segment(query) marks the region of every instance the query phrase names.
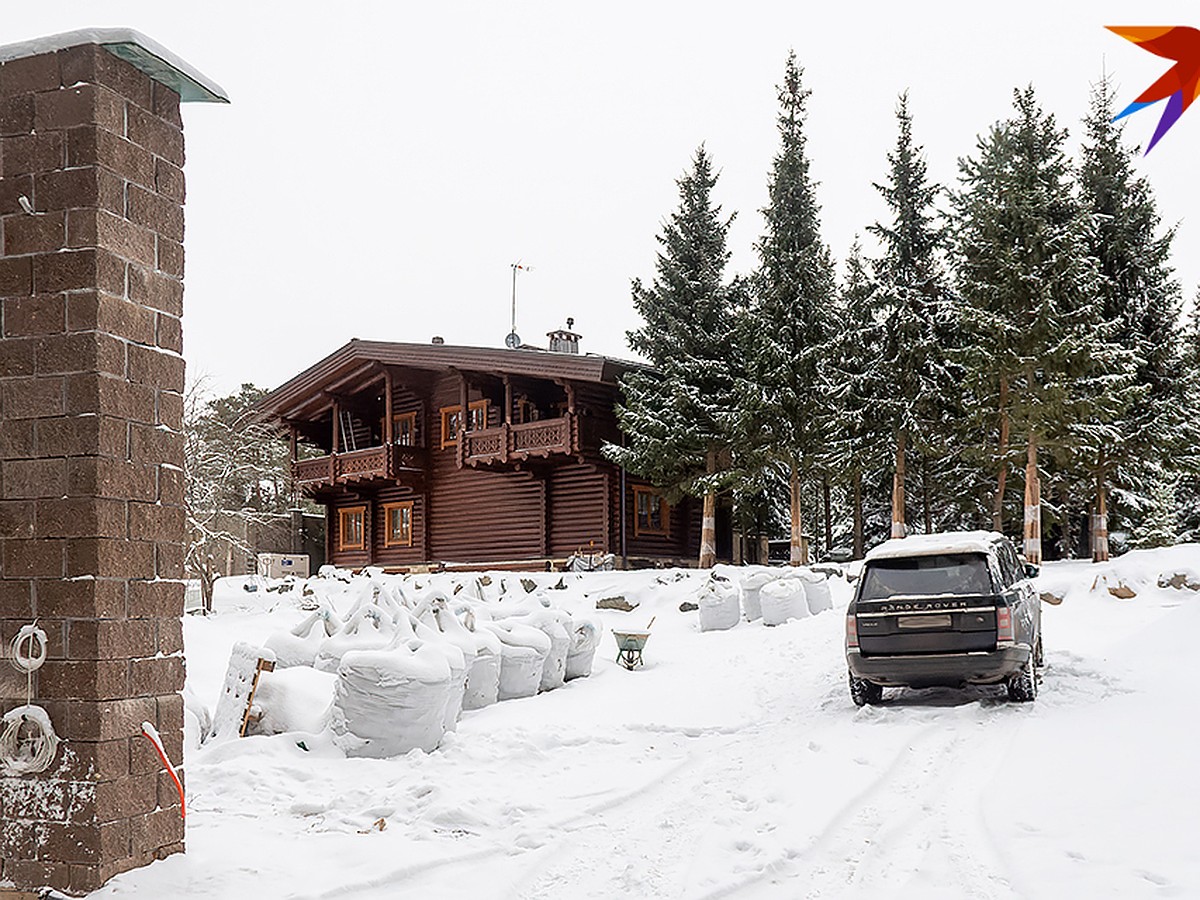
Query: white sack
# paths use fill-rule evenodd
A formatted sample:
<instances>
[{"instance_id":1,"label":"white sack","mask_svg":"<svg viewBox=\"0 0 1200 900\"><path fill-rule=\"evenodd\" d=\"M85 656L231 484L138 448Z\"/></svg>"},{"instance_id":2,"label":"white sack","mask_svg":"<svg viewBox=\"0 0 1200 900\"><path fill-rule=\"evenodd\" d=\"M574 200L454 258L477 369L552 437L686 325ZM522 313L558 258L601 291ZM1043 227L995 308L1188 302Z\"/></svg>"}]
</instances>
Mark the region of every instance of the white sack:
<instances>
[{"instance_id":1,"label":"white sack","mask_svg":"<svg viewBox=\"0 0 1200 900\"><path fill-rule=\"evenodd\" d=\"M565 679L566 663L571 644L571 637L567 627L571 620L570 614L554 609L545 609L512 620L536 628L550 639L550 650L544 662L539 687L541 691L552 690L562 686Z\"/></svg>"},{"instance_id":2,"label":"white sack","mask_svg":"<svg viewBox=\"0 0 1200 900\"><path fill-rule=\"evenodd\" d=\"M499 689L501 642L492 632L472 632L465 627L449 606L448 598L439 592L439 596L432 598L432 607L435 620L444 637L462 652L467 669L461 704L462 709L477 709L497 702Z\"/></svg>"},{"instance_id":3,"label":"white sack","mask_svg":"<svg viewBox=\"0 0 1200 900\"><path fill-rule=\"evenodd\" d=\"M791 619L797 619L807 617L809 613L805 597L805 583L798 577L784 577L764 585L760 592L763 624L769 626L781 625Z\"/></svg>"},{"instance_id":4,"label":"white sack","mask_svg":"<svg viewBox=\"0 0 1200 900\"><path fill-rule=\"evenodd\" d=\"M601 627L591 619L574 619L571 631L571 644L566 661L565 679L570 680L581 677L586 677L591 674L595 653L601 639Z\"/></svg>"},{"instance_id":5,"label":"white sack","mask_svg":"<svg viewBox=\"0 0 1200 900\"><path fill-rule=\"evenodd\" d=\"M414 648L401 644L389 650L351 650L345 653L338 669L331 720L335 743L349 756L387 758L418 749L428 752L437 748L444 734L447 708L452 696L451 669L445 653L426 643Z\"/></svg>"},{"instance_id":6,"label":"white sack","mask_svg":"<svg viewBox=\"0 0 1200 900\"><path fill-rule=\"evenodd\" d=\"M537 695L546 661L551 651L551 641L542 631L523 624L506 621L483 624L499 637L502 643L501 665L498 696L501 701Z\"/></svg>"},{"instance_id":7,"label":"white sack","mask_svg":"<svg viewBox=\"0 0 1200 900\"><path fill-rule=\"evenodd\" d=\"M701 631L723 630L731 628L738 624L740 617L739 591L732 583L710 580L701 590L697 599Z\"/></svg>"},{"instance_id":8,"label":"white sack","mask_svg":"<svg viewBox=\"0 0 1200 900\"><path fill-rule=\"evenodd\" d=\"M760 595L761 589L766 585L779 577L775 572L755 572L743 580L741 584L743 610L747 621L752 622L762 617L762 611Z\"/></svg>"},{"instance_id":9,"label":"white sack","mask_svg":"<svg viewBox=\"0 0 1200 900\"><path fill-rule=\"evenodd\" d=\"M828 582L827 576L817 572L806 571L801 573L800 577L804 582L807 607L810 614L814 615L833 608L832 595Z\"/></svg>"}]
</instances>

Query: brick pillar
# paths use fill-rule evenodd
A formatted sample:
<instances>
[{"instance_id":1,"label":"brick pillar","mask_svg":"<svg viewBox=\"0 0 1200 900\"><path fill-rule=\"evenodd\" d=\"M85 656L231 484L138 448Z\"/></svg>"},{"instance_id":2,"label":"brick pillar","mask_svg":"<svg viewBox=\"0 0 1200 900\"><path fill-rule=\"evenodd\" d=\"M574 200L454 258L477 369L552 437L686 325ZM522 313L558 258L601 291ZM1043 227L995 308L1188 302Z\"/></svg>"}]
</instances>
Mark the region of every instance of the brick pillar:
<instances>
[{"instance_id":1,"label":"brick pillar","mask_svg":"<svg viewBox=\"0 0 1200 900\"><path fill-rule=\"evenodd\" d=\"M47 886L73 893L92 891L114 874L183 850L184 829L177 792L140 729L143 720L155 724L174 763L182 764L183 608L182 347L184 149L179 97L205 85L201 77L149 40L124 29L79 32L0 49L0 620L0 640L6 649L19 628L35 618L49 636L48 661L34 678L32 702L45 708L62 743L48 772L0 778L0 895ZM0 714L25 702L26 680L4 662L0 667Z\"/></svg>"}]
</instances>

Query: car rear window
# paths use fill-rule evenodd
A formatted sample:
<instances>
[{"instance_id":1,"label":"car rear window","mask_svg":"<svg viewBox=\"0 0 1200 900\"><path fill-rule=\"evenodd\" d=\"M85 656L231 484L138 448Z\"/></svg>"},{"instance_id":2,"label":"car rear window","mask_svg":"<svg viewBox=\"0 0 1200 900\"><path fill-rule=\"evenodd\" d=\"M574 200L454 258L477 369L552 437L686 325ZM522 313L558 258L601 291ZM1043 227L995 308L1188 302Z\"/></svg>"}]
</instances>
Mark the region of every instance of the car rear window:
<instances>
[{"instance_id":1,"label":"car rear window","mask_svg":"<svg viewBox=\"0 0 1200 900\"><path fill-rule=\"evenodd\" d=\"M949 554L875 560L868 563L863 576L861 600L885 599L893 596L968 595L991 594L993 588L985 556L981 554Z\"/></svg>"}]
</instances>

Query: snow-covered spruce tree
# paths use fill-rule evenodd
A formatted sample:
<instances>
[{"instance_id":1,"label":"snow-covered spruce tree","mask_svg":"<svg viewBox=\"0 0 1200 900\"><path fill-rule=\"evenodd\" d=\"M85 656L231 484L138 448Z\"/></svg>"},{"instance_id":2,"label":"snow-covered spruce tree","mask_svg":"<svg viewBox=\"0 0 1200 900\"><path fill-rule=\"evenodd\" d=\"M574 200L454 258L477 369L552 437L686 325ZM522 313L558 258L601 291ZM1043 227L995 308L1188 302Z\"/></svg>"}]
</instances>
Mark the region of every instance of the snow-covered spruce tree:
<instances>
[{"instance_id":1,"label":"snow-covered spruce tree","mask_svg":"<svg viewBox=\"0 0 1200 900\"><path fill-rule=\"evenodd\" d=\"M946 416L947 402L958 391L958 379L948 355L949 325L946 284L938 256L942 239L933 202L941 188L929 182L921 147L914 145L907 95L902 93L896 111L899 133L894 150L888 154L889 182L875 185L887 204L891 221L872 225L869 230L880 239L884 255L874 263L878 313L882 326L881 363L888 385L875 400L886 431L894 440L892 537L903 537L907 530L905 512L906 455L911 445L927 457L936 457L943 448L938 442Z\"/></svg>"},{"instance_id":2,"label":"snow-covered spruce tree","mask_svg":"<svg viewBox=\"0 0 1200 900\"><path fill-rule=\"evenodd\" d=\"M807 563L802 542L802 484L812 476L827 445L827 390L822 374L835 290L832 260L820 236L819 208L806 154L805 104L810 92L802 86L802 72L792 52L787 59L783 83L778 86L780 147L773 161L768 185L769 203L762 211L766 227L757 244L760 265L753 282L753 298L741 330L747 359L747 377L741 384L741 428L747 448L763 466L776 467L785 472L790 486L791 564Z\"/></svg>"},{"instance_id":3,"label":"snow-covered spruce tree","mask_svg":"<svg viewBox=\"0 0 1200 900\"><path fill-rule=\"evenodd\" d=\"M740 284L727 281L724 275L729 256L725 240L732 216L725 218L711 196L718 177L703 145L696 151L691 170L678 180L680 203L657 238L662 248L656 259L656 277L649 288L636 279L632 282L632 302L646 324L626 334L631 347L649 361L655 371L634 370L622 379L623 400L617 407L618 420L626 437L626 446L606 445L610 459L665 490L670 499L685 495L703 497L703 522L698 565L710 568L716 561L715 522L715 495L732 481L732 442L736 413L735 382L739 369L737 345L733 338L735 311L741 292Z\"/></svg>"},{"instance_id":4,"label":"snow-covered spruce tree","mask_svg":"<svg viewBox=\"0 0 1200 900\"><path fill-rule=\"evenodd\" d=\"M1185 384L1185 415L1192 422L1200 421L1200 289L1192 300L1192 308L1186 319L1182 341L1183 377ZM1177 522L1180 529L1180 540L1200 541L1200 471L1193 469L1182 474L1176 493L1178 504L1178 515Z\"/></svg>"},{"instance_id":5,"label":"snow-covered spruce tree","mask_svg":"<svg viewBox=\"0 0 1200 900\"><path fill-rule=\"evenodd\" d=\"M1108 490L1111 483L1121 495L1139 498L1122 510L1129 521L1133 507L1155 507L1171 492L1178 473L1195 467L1195 451L1200 431L1187 415L1180 324L1181 292L1169 261L1175 229L1162 229L1150 184L1134 172L1134 150L1121 142L1123 126L1113 122L1112 96L1106 79L1093 88L1078 180L1082 204L1093 217L1088 249L1100 265L1099 290L1104 320L1112 325L1112 339L1130 351L1134 376L1126 382L1101 385L1112 414L1102 428L1090 421L1078 429L1084 464L1095 486L1092 545L1093 560L1108 559L1107 522ZM1155 541L1161 541L1165 512L1155 514ZM1135 544L1141 522L1132 521Z\"/></svg>"},{"instance_id":6,"label":"snow-covered spruce tree","mask_svg":"<svg viewBox=\"0 0 1200 900\"><path fill-rule=\"evenodd\" d=\"M1117 347L1105 340L1097 312L1097 264L1088 251L1089 218L1072 191L1070 166L1063 149L1068 134L1038 105L1032 86L1014 92L1014 117L997 124L977 142L977 157L960 159L960 190L952 196L954 249L964 326L971 332L971 351L967 356L973 384L991 386L997 393L976 398L976 402L992 404L1003 422L1024 439L1026 451L1024 554L1031 562L1042 561L1038 452L1043 443L1065 436L1068 426L1103 410L1085 408L1079 379L1095 377L1097 369L1118 368ZM1094 392L1087 393L1094 402L1102 398ZM999 457L1004 458L1008 447L1001 445Z\"/></svg>"},{"instance_id":7,"label":"snow-covered spruce tree","mask_svg":"<svg viewBox=\"0 0 1200 900\"><path fill-rule=\"evenodd\" d=\"M889 390L888 381L882 367L882 330L876 316L876 291L857 237L846 260L846 274L838 296L831 343L831 406L835 415L830 433L834 438L832 452L836 469L850 477L849 496L852 514L852 544L854 559L862 558L866 548L866 532L864 520L864 481L869 487L873 475L883 470L889 461L889 444L878 439L884 427L880 419L880 400Z\"/></svg>"}]
</instances>

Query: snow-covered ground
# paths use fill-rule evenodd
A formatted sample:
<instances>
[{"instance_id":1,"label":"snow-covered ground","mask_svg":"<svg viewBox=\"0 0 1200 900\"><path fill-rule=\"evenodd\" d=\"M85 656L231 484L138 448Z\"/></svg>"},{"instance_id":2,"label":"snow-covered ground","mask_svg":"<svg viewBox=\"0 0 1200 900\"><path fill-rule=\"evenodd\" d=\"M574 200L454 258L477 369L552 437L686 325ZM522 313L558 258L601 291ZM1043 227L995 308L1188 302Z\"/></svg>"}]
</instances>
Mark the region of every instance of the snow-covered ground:
<instances>
[{"instance_id":1,"label":"snow-covered ground","mask_svg":"<svg viewBox=\"0 0 1200 900\"><path fill-rule=\"evenodd\" d=\"M293 733L208 744L187 754L188 853L115 878L95 897L294 898L508 898L1089 897L1200 897L1200 791L1197 787L1193 649L1200 634L1200 591L1157 585L1179 571L1200 584L1200 545L1128 554L1110 564L1064 563L1046 566L1040 584L1065 598L1042 613L1048 662L1036 703L1009 704L1002 689L890 691L881 706L855 709L846 690L842 611L852 587L833 578L834 610L773 628L742 622L732 630L700 633L696 612L679 612L680 602L695 599L705 575L674 571L531 576L564 608L602 621L606 630L592 676L547 693L467 712L439 750L387 760L345 758L326 736ZM257 643L303 619L296 593L246 593L230 580L217 595L217 615L185 619L189 688L212 708L235 640ZM629 673L616 665L612 628L642 628L656 615L643 669ZM596 611L595 600L620 594L641 603L633 612ZM1123 583L1137 593L1129 600L1110 594Z\"/></svg>"}]
</instances>

